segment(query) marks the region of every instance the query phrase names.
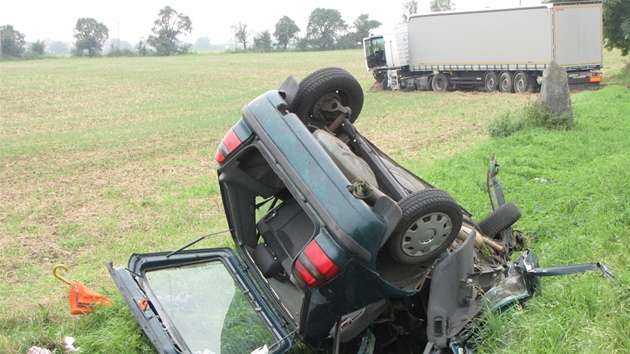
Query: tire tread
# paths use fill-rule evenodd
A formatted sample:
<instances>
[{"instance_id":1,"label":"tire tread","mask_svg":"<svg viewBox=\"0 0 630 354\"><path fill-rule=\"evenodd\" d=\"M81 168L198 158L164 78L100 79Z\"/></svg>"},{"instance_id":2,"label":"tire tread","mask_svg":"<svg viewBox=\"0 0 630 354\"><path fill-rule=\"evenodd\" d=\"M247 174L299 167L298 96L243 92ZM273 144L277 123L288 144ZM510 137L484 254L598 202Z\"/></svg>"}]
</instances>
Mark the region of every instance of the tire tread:
<instances>
[{"instance_id":1,"label":"tire tread","mask_svg":"<svg viewBox=\"0 0 630 354\"><path fill-rule=\"evenodd\" d=\"M510 202L507 202L495 210L478 223L481 233L489 237L493 237L514 224L521 217L521 213L514 203Z\"/></svg>"}]
</instances>

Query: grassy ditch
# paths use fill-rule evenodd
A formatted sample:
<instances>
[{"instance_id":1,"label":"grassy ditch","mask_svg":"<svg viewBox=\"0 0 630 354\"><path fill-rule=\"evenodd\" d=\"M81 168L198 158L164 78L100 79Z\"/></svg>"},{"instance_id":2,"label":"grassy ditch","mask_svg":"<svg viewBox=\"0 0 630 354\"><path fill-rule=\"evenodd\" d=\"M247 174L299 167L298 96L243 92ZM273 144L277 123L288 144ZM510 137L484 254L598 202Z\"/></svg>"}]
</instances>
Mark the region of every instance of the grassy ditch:
<instances>
[{"instance_id":1,"label":"grassy ditch","mask_svg":"<svg viewBox=\"0 0 630 354\"><path fill-rule=\"evenodd\" d=\"M616 52L606 53L605 82L616 83L599 90L572 94L575 126L566 132L527 128L502 139L491 139L484 128L492 118L528 106L537 96L473 92L384 92L373 88L373 78L364 70L360 50L319 53L212 54L165 58L50 59L24 62L2 62L0 88L2 122L0 192L0 353L22 353L35 344L62 352L62 337L73 336L86 353L153 353L102 264L107 260L123 266L131 254L175 249L201 235L227 229L216 182L214 154L218 142L239 117L242 106L261 93L279 86L288 74L300 79L323 66L341 66L354 74L366 90L366 103L357 125L364 134L390 155L435 185L450 192L464 206L480 218L491 212L484 185L489 156L496 154L502 167L499 177L509 198L522 210L523 218L517 223L545 266L602 261L618 276L614 283L592 274L543 279L543 295L532 300L528 307L489 320L488 330L478 339L487 352L622 352L630 346L628 258L630 221L628 184L630 171L629 80L625 63ZM50 268L60 262L71 268L67 275L112 298L115 305L88 316L70 316L66 298L67 286L50 275ZM224 235L202 242L199 247L231 245Z\"/></svg>"},{"instance_id":2,"label":"grassy ditch","mask_svg":"<svg viewBox=\"0 0 630 354\"><path fill-rule=\"evenodd\" d=\"M629 148L630 144L630 123L627 119L630 108L630 89L620 86L610 86L596 92L584 92L572 96L576 126L568 131L533 129L520 131L507 138L487 140L470 150L418 170L441 188L449 191L463 204L482 218L491 211L484 190L484 164L490 156L497 155L501 167L499 177L508 199L518 206L524 216L514 226L524 232L530 247L537 251L542 267L587 263L600 261L615 272L616 281L609 281L597 273L542 278L542 295L531 300L527 307L514 310L503 317L491 319L489 328L480 338L482 352L529 353L551 352L558 353L591 353L595 352L624 353L630 346L628 308L630 304L630 274L625 266L630 248L630 184ZM456 174L459 170L465 170L465 180Z\"/></svg>"}]
</instances>

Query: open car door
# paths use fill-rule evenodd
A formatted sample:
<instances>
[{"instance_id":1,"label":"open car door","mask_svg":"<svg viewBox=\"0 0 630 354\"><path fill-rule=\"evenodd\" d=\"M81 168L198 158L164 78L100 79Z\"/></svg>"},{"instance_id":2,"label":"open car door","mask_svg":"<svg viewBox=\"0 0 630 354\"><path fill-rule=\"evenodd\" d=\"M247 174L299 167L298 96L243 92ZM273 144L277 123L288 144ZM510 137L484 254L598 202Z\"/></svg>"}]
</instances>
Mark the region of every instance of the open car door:
<instances>
[{"instance_id":1,"label":"open car door","mask_svg":"<svg viewBox=\"0 0 630 354\"><path fill-rule=\"evenodd\" d=\"M132 254L127 268L114 267L112 263L106 263L108 270L139 324L159 353L197 353L204 354L249 353L261 349L256 353L283 353L292 346L291 330L274 307L269 303L232 250L227 248L189 250L173 253Z\"/></svg>"}]
</instances>

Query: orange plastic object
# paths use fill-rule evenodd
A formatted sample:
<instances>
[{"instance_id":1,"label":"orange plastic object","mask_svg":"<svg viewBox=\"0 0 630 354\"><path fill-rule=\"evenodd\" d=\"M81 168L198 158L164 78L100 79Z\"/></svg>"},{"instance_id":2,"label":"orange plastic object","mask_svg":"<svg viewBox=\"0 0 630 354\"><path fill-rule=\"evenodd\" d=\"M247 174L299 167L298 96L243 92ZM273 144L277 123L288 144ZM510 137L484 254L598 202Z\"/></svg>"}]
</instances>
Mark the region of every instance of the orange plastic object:
<instances>
[{"instance_id":1,"label":"orange plastic object","mask_svg":"<svg viewBox=\"0 0 630 354\"><path fill-rule=\"evenodd\" d=\"M67 271L69 270L64 264L54 265L52 271L53 275L71 287L68 293L69 297L71 314L80 314L93 313L94 311L93 306L98 304L107 306L111 306L111 300L105 296L76 281L73 283L62 277L57 274L57 269L61 268Z\"/></svg>"},{"instance_id":2,"label":"orange plastic object","mask_svg":"<svg viewBox=\"0 0 630 354\"><path fill-rule=\"evenodd\" d=\"M143 299L139 300L138 305L142 311L145 311L148 306L148 302L145 298L141 298Z\"/></svg>"}]
</instances>

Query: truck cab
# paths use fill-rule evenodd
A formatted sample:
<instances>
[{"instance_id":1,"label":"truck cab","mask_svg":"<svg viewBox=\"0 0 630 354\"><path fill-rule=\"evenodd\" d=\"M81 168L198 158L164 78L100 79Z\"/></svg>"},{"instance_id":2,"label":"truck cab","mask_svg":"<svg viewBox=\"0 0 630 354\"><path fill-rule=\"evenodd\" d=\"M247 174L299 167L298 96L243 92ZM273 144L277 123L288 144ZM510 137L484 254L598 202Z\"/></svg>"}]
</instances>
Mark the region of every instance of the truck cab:
<instances>
[{"instance_id":1,"label":"truck cab","mask_svg":"<svg viewBox=\"0 0 630 354\"><path fill-rule=\"evenodd\" d=\"M381 31L373 33L371 36L363 39L363 44L366 66L367 70L372 72L376 80L380 82L387 78L387 70L397 70L408 65L409 61L408 50L408 34L406 24L396 25L391 31Z\"/></svg>"}]
</instances>

